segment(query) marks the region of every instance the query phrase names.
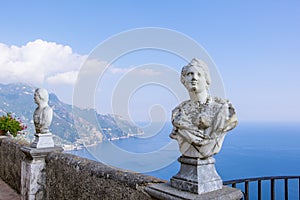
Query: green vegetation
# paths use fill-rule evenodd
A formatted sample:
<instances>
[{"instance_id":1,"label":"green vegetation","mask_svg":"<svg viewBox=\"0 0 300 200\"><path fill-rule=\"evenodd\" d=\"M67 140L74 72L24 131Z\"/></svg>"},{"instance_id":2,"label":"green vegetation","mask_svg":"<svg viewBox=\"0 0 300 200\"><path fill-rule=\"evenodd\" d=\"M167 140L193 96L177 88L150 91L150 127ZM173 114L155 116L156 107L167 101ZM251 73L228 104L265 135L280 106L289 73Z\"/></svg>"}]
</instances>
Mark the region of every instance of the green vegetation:
<instances>
[{"instance_id":1,"label":"green vegetation","mask_svg":"<svg viewBox=\"0 0 300 200\"><path fill-rule=\"evenodd\" d=\"M0 117L0 129L3 133L7 133L8 132L15 137L16 137L19 132L23 130L27 129L27 127L26 125L22 123L22 121L13 117L11 113L7 113L7 114Z\"/></svg>"}]
</instances>

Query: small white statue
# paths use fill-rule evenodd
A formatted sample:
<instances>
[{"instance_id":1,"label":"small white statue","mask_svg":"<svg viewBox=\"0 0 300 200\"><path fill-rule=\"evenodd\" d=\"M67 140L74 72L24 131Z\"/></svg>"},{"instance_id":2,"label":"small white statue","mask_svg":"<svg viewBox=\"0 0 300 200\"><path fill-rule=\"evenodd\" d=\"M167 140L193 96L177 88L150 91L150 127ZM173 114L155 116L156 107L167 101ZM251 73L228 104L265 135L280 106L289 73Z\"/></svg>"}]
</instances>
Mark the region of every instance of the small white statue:
<instances>
[{"instance_id":1,"label":"small white statue","mask_svg":"<svg viewBox=\"0 0 300 200\"><path fill-rule=\"evenodd\" d=\"M35 102L38 106L35 110L33 115L34 123L36 131L37 134L41 134L50 133L49 128L51 124L52 120L53 112L52 108L48 105L49 96L47 90L42 88L39 88L35 90L34 97Z\"/></svg>"},{"instance_id":2,"label":"small white statue","mask_svg":"<svg viewBox=\"0 0 300 200\"><path fill-rule=\"evenodd\" d=\"M237 120L234 108L231 103L227 100L216 97L209 96L209 88L211 81L207 65L202 61L194 58L188 65L183 67L181 74L181 81L188 91L189 92L190 100L184 101L173 110L172 117L173 130L170 136L173 139L177 140L181 152L184 156L196 158L205 159L217 154L220 150L226 133L237 125Z\"/></svg>"}]
</instances>

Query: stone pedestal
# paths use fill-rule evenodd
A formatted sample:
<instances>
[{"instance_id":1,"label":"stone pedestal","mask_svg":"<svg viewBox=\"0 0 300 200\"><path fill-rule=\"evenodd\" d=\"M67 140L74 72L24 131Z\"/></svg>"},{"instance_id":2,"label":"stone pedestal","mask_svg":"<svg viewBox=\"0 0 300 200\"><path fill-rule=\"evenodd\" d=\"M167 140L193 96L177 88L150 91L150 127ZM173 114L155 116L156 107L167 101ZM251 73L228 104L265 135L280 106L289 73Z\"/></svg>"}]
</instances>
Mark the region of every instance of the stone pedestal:
<instances>
[{"instance_id":1,"label":"stone pedestal","mask_svg":"<svg viewBox=\"0 0 300 200\"><path fill-rule=\"evenodd\" d=\"M32 148L53 148L54 146L54 142L52 136L52 134L50 133L44 133L42 134L35 134L35 140L31 145Z\"/></svg>"},{"instance_id":2,"label":"stone pedestal","mask_svg":"<svg viewBox=\"0 0 300 200\"><path fill-rule=\"evenodd\" d=\"M177 160L181 163L180 171L176 175L171 178L170 182L172 187L185 191L190 192L197 194L201 194L217 190L222 189L223 184L221 178L217 173L215 167L215 159L211 157L203 160L198 158L193 158L182 156Z\"/></svg>"},{"instance_id":3,"label":"stone pedestal","mask_svg":"<svg viewBox=\"0 0 300 200\"><path fill-rule=\"evenodd\" d=\"M160 184L155 184L151 185L146 188L145 189L148 194L152 197L156 199L163 200L216 200L241 200L243 197L243 193L239 190L235 188L224 186L221 189L206 193L200 195L184 191L179 190L173 187L168 183L162 183Z\"/></svg>"},{"instance_id":4,"label":"stone pedestal","mask_svg":"<svg viewBox=\"0 0 300 200\"><path fill-rule=\"evenodd\" d=\"M26 155L25 160L22 161L21 172L21 199L24 200L31 200L44 199L45 197L45 193L46 177L45 168L46 166L45 159L48 154L55 151L61 152L63 149L59 147L45 148L39 148L24 147L20 149L22 150L22 152Z\"/></svg>"},{"instance_id":5,"label":"stone pedestal","mask_svg":"<svg viewBox=\"0 0 300 200\"><path fill-rule=\"evenodd\" d=\"M156 199L165 200L181 200L183 199L190 200L239 200L243 198L243 193L239 190L231 187L223 186L223 182L217 173L215 167L215 159L211 157L207 159L191 158L192 157L181 156L178 160L181 164L180 172L171 178L170 183L155 184L148 186L145 190L150 196Z\"/></svg>"}]
</instances>

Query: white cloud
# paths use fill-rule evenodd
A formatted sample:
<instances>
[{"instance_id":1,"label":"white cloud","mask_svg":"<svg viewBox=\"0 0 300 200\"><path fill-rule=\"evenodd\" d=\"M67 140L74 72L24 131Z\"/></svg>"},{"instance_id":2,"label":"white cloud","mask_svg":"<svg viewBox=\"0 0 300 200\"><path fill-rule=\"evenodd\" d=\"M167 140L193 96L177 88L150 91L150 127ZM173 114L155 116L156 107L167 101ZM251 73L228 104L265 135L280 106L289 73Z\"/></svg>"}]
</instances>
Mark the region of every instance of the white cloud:
<instances>
[{"instance_id":1,"label":"white cloud","mask_svg":"<svg viewBox=\"0 0 300 200\"><path fill-rule=\"evenodd\" d=\"M130 71L131 70L133 69L131 68L123 68L111 67L113 68L109 68L109 72L113 74L124 74Z\"/></svg>"},{"instance_id":2,"label":"white cloud","mask_svg":"<svg viewBox=\"0 0 300 200\"><path fill-rule=\"evenodd\" d=\"M60 73L58 74L47 78L47 82L52 85L74 85L76 81L78 73L78 71L68 71L70 72Z\"/></svg>"},{"instance_id":3,"label":"white cloud","mask_svg":"<svg viewBox=\"0 0 300 200\"><path fill-rule=\"evenodd\" d=\"M29 42L25 45L20 47L16 46L8 46L0 42L0 79L2 83L23 82L38 85L43 85L45 82L58 84L59 83L65 83L69 84L74 82L73 78L75 77L76 71L78 71L82 63L86 58L86 56L77 54L72 52L72 48L68 46L59 44L53 42L49 42L38 39L32 42ZM66 81L62 79L66 77Z\"/></svg>"},{"instance_id":4,"label":"white cloud","mask_svg":"<svg viewBox=\"0 0 300 200\"><path fill-rule=\"evenodd\" d=\"M22 82L32 84L37 86L50 85L56 86L65 84L74 85L79 70L81 65L84 64L85 68L79 72L84 74L84 77L91 76L100 75L107 66L107 62L94 59L89 59L84 63L88 55L82 55L74 53L71 47L53 42L44 41L38 38L37 40L29 42L22 46L9 46L0 42L0 82L5 83ZM119 68L114 66L110 66L107 72L112 75L120 75L129 73L132 69L137 76L154 76L160 73L150 68Z\"/></svg>"},{"instance_id":5,"label":"white cloud","mask_svg":"<svg viewBox=\"0 0 300 200\"><path fill-rule=\"evenodd\" d=\"M91 58L89 58L84 62L82 67L80 71L81 74L80 75L88 76L91 75L100 74L108 67L108 63L104 61L101 61L97 59Z\"/></svg>"},{"instance_id":6,"label":"white cloud","mask_svg":"<svg viewBox=\"0 0 300 200\"><path fill-rule=\"evenodd\" d=\"M11 83L20 82L29 84L38 87L45 87L49 92L53 92L59 96L64 102L72 103L74 87L76 82L80 84L80 87L94 87L90 85L98 82L103 75L105 77L99 88L105 87L106 90L113 91L113 87L117 83L119 79L125 76L130 76L134 80L143 80L147 77L152 79L161 75L160 68L152 68L151 66L137 67L125 67L127 66L118 67L111 65L105 61L100 60L96 58L91 58L87 59L87 55L75 54L70 46L59 44L58 43L39 40L32 41L22 46L9 46L0 42L0 82L5 83Z\"/></svg>"},{"instance_id":7,"label":"white cloud","mask_svg":"<svg viewBox=\"0 0 300 200\"><path fill-rule=\"evenodd\" d=\"M150 68L138 68L136 69L137 75L146 76L157 76L162 74L161 71L161 70L154 69Z\"/></svg>"},{"instance_id":8,"label":"white cloud","mask_svg":"<svg viewBox=\"0 0 300 200\"><path fill-rule=\"evenodd\" d=\"M154 76L161 75L161 71L157 70L158 69L153 69L150 67L139 67L133 68L135 67L127 68L120 68L116 67L112 66L114 67L109 68L109 72L112 74L123 74L132 73L137 76Z\"/></svg>"}]
</instances>

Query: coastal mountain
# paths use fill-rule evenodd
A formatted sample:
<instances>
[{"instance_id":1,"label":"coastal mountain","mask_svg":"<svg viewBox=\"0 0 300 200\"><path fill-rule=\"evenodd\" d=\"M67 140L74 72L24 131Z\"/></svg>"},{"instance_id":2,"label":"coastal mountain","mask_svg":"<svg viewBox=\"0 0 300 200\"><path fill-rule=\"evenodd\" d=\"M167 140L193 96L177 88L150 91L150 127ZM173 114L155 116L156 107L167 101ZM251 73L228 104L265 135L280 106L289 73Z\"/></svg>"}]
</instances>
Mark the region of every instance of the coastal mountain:
<instances>
[{"instance_id":1,"label":"coastal mountain","mask_svg":"<svg viewBox=\"0 0 300 200\"><path fill-rule=\"evenodd\" d=\"M50 130L54 136L55 143L58 145L73 144L80 144L91 145L99 143L105 140L111 140L130 137L131 136L143 134L143 131L124 119L120 116L112 115L103 115L98 113L93 109L81 109L62 102L58 98L55 94L51 93L49 95L49 104L53 109L54 113L52 123L50 127ZM35 132L32 118L34 110L37 107L33 99L35 88L25 84L17 83L19 84L0 84L0 116L5 115L7 113L11 113L18 118L28 126L27 131L29 132L28 137L32 138Z\"/></svg>"}]
</instances>

